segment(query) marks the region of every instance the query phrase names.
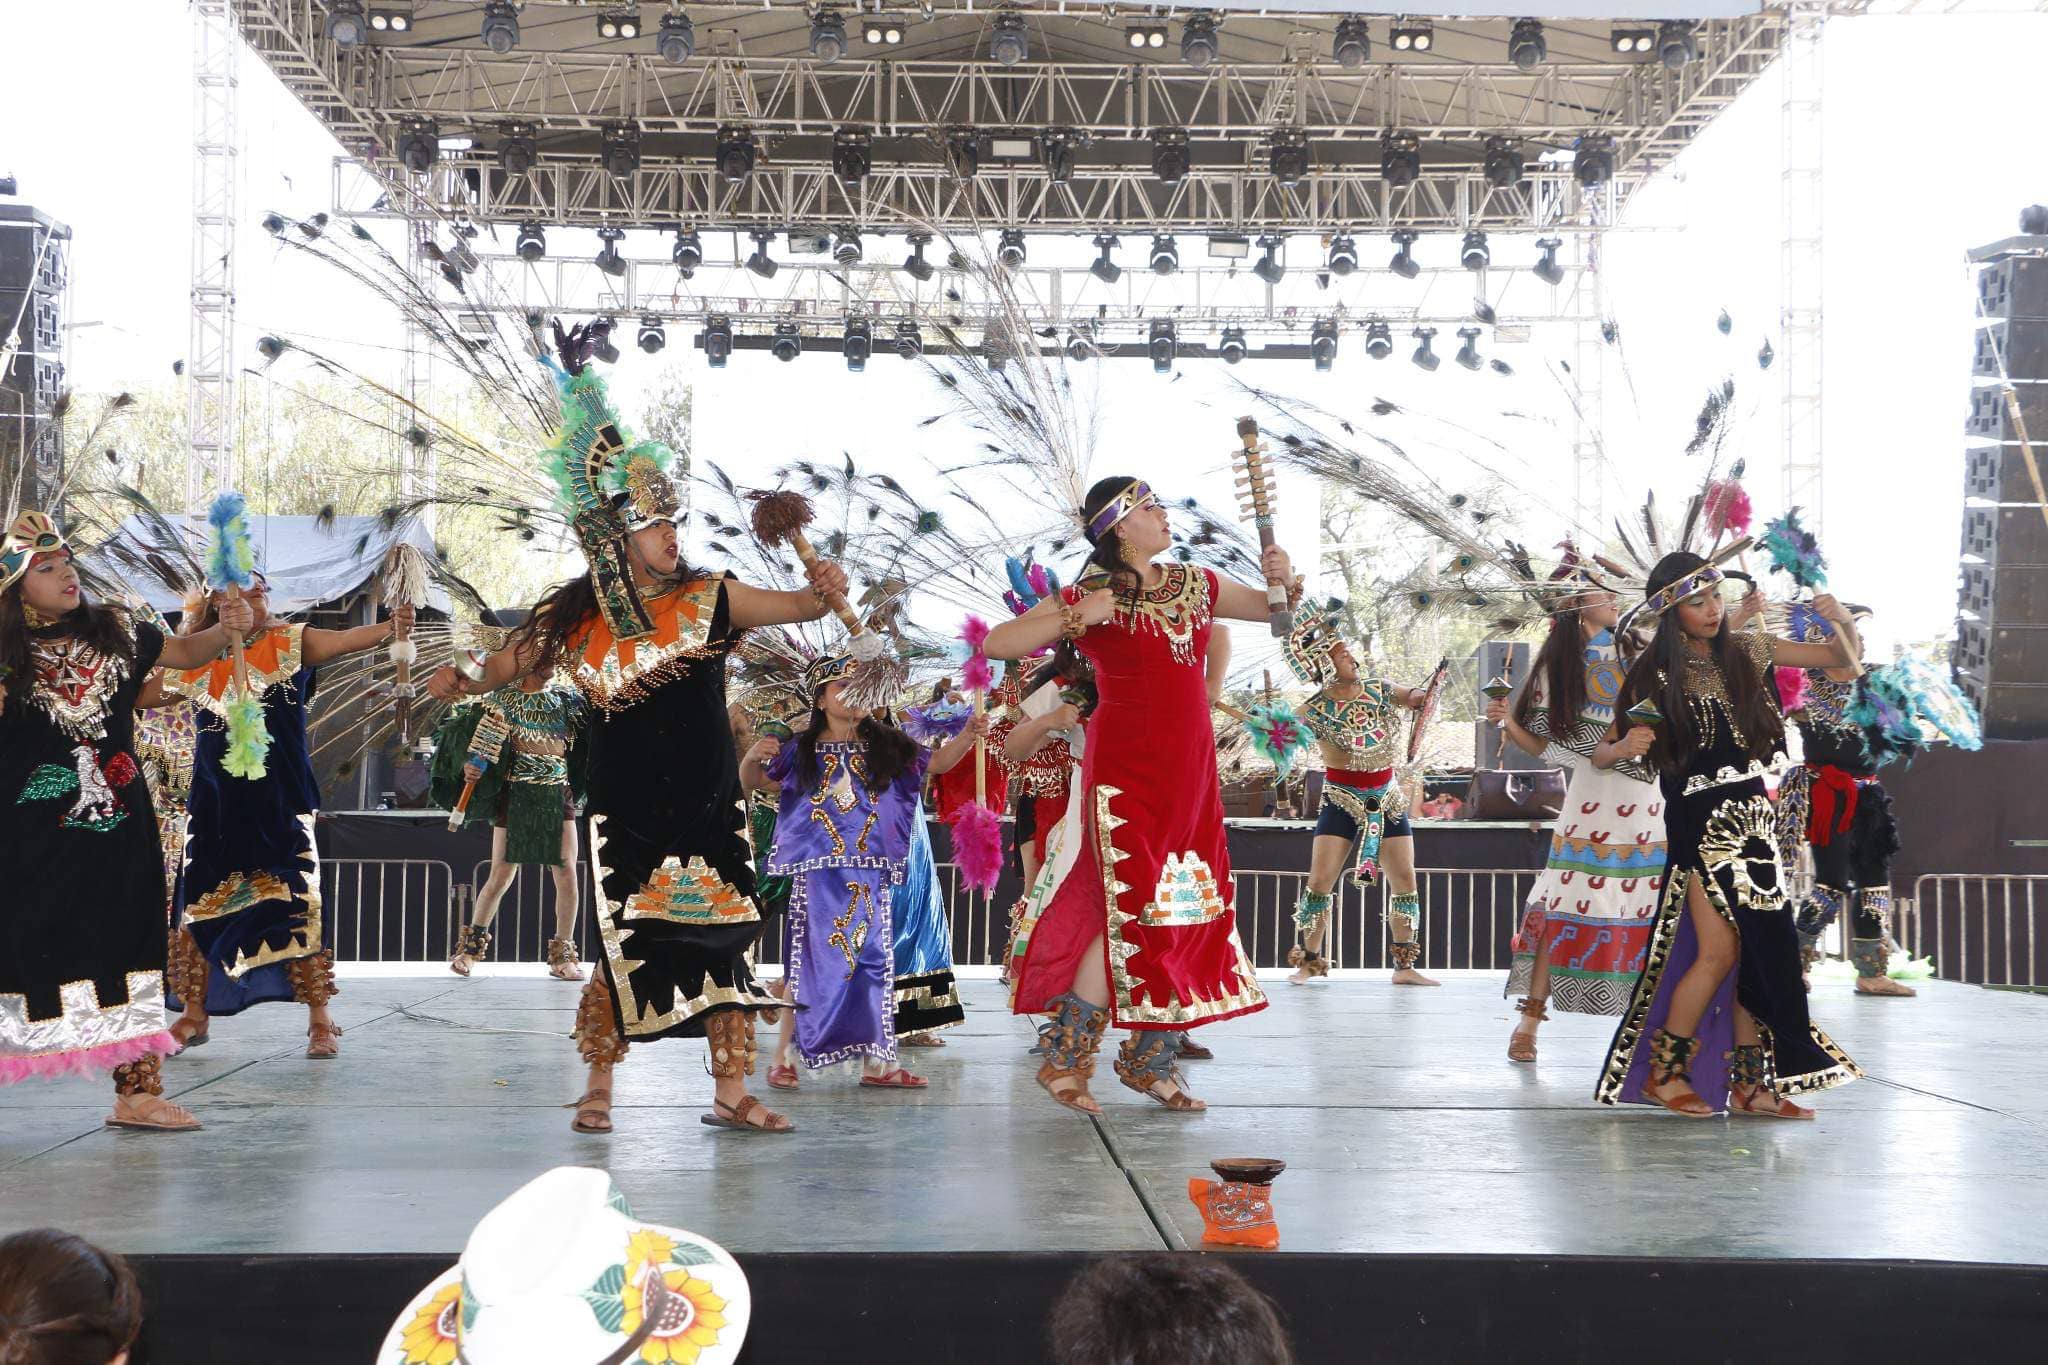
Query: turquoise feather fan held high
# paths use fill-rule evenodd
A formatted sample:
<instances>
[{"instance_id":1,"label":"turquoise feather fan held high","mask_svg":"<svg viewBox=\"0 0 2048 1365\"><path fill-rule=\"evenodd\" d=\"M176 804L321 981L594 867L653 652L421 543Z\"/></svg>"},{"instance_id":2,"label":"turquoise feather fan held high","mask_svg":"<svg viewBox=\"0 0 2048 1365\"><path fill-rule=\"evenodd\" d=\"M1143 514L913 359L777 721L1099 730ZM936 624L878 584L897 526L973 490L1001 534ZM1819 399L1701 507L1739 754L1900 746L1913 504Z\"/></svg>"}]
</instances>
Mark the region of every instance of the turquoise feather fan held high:
<instances>
[{"instance_id":1,"label":"turquoise feather fan held high","mask_svg":"<svg viewBox=\"0 0 2048 1365\"><path fill-rule=\"evenodd\" d=\"M232 601L255 584L255 557L244 496L229 490L217 495L208 512L209 535L204 562L208 591L226 591ZM250 695L242 637L236 632L230 640L235 695L224 706L228 742L222 766L229 775L253 781L264 776L270 737L260 699Z\"/></svg>"}]
</instances>

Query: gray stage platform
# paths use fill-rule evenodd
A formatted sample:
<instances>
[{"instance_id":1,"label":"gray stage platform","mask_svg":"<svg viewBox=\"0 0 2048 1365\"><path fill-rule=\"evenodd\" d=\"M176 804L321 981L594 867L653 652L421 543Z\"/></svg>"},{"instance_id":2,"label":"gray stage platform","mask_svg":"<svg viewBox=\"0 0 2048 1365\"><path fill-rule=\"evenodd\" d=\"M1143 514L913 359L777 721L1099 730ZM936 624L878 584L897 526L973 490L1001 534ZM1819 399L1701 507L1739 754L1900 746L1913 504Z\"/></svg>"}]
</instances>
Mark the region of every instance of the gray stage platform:
<instances>
[{"instance_id":1,"label":"gray stage platform","mask_svg":"<svg viewBox=\"0 0 2048 1365\"><path fill-rule=\"evenodd\" d=\"M345 977L336 1015L348 1030L338 1062L302 1059L303 1012L273 1005L216 1025L212 1042L166 1064L167 1087L207 1122L200 1135L104 1131L105 1087L76 1080L0 1090L0 1230L55 1223L127 1252L455 1252L480 1214L530 1175L559 1163L607 1164L642 1215L702 1231L738 1251L1122 1249L1189 1245L1200 1233L1184 1184L1217 1155L1279 1156L1290 1163L1276 1196L1286 1250L1343 1252L1870 1258L2048 1263L2048 999L1931 982L1915 1001L1856 999L1846 984L1817 987L1814 1012L1871 1073L1869 1079L1820 1097L1818 1123L1683 1119L1594 1107L1588 1098L1610 1022L1563 1015L1543 1028L1540 1064L1516 1067L1502 1055L1510 1019L1496 976L1452 975L1441 990L1395 989L1375 977L1301 988L1268 982L1273 1009L1202 1032L1219 1059L1187 1068L1211 1111L1193 1119L1160 1111L1103 1076L1101 1122L1055 1109L1033 1085L1027 1024L1008 1015L993 981L966 982L971 1015L942 1051L909 1054L934 1082L921 1094L858 1089L847 1074L807 1075L801 1093L775 1098L804 1131L788 1137L744 1137L698 1124L709 1089L699 1043L644 1047L620 1071L619 1131L609 1139L572 1135L562 1103L577 1094L580 1072L566 1037L577 987L536 977Z\"/></svg>"}]
</instances>

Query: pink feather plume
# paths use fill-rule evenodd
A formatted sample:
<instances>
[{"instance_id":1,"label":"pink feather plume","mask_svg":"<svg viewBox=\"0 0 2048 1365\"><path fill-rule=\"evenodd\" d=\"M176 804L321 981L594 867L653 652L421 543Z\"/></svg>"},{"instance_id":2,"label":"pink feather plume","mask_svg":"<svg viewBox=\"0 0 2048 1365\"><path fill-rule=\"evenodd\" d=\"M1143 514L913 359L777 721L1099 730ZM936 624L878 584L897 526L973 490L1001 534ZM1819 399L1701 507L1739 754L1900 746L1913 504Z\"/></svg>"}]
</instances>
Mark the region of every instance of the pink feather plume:
<instances>
[{"instance_id":1,"label":"pink feather plume","mask_svg":"<svg viewBox=\"0 0 2048 1365\"><path fill-rule=\"evenodd\" d=\"M969 691L986 692L993 687L993 672L983 649L990 630L989 624L979 617L970 615L965 619L960 636L970 649L970 656L962 667L961 678L962 686Z\"/></svg>"},{"instance_id":2,"label":"pink feather plume","mask_svg":"<svg viewBox=\"0 0 2048 1365\"><path fill-rule=\"evenodd\" d=\"M1798 710L1803 704L1808 684L1808 676L1804 669L1788 667L1775 668L1775 683L1783 712L1788 714Z\"/></svg>"},{"instance_id":3,"label":"pink feather plume","mask_svg":"<svg viewBox=\"0 0 2048 1365\"><path fill-rule=\"evenodd\" d=\"M1027 570L1027 578L1034 591L1041 597L1049 596L1053 590L1047 573L1042 565L1033 562Z\"/></svg>"},{"instance_id":4,"label":"pink feather plume","mask_svg":"<svg viewBox=\"0 0 2048 1365\"><path fill-rule=\"evenodd\" d=\"M951 826L955 861L965 882L973 889L988 893L994 890L1002 870L1002 828L1000 815L989 807L973 801L965 801L958 806Z\"/></svg>"},{"instance_id":5,"label":"pink feather plume","mask_svg":"<svg viewBox=\"0 0 2048 1365\"><path fill-rule=\"evenodd\" d=\"M1703 510L1709 530L1718 536L1725 534L1742 535L1747 533L1752 525L1753 513L1751 499L1739 481L1731 478L1711 481L1706 492Z\"/></svg>"}]
</instances>

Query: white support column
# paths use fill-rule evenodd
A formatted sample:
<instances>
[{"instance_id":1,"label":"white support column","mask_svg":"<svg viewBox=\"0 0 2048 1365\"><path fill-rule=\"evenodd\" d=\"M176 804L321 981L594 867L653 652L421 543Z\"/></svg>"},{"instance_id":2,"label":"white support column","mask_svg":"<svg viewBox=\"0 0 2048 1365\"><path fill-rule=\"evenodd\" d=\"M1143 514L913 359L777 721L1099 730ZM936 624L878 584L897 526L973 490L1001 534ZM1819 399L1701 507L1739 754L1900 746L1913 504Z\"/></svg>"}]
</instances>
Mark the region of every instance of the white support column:
<instances>
[{"instance_id":1,"label":"white support column","mask_svg":"<svg viewBox=\"0 0 2048 1365\"><path fill-rule=\"evenodd\" d=\"M186 511L200 511L212 491L232 486L235 479L234 332L234 239L238 172L237 71L240 41L229 0L192 0L194 119L189 345L186 360L188 443L185 497Z\"/></svg>"},{"instance_id":2,"label":"white support column","mask_svg":"<svg viewBox=\"0 0 2048 1365\"><path fill-rule=\"evenodd\" d=\"M1787 6L1787 26L1781 59L1782 99L1782 155L1781 342L1777 361L1783 386L1782 483L1784 506L1800 506L1804 523L1818 534L1824 525L1822 432L1823 204L1822 185L1823 79L1822 34L1828 6L1815 0L1795 0Z\"/></svg>"}]
</instances>

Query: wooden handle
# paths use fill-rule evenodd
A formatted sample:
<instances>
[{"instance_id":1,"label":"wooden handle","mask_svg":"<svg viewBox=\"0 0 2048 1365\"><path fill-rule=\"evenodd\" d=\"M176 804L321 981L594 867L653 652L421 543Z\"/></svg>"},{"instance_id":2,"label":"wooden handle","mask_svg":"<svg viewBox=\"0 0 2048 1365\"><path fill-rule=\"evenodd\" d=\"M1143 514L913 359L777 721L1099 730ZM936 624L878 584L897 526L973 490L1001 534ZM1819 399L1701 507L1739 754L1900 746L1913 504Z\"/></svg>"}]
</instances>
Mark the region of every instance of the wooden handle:
<instances>
[{"instance_id":1,"label":"wooden handle","mask_svg":"<svg viewBox=\"0 0 2048 1365\"><path fill-rule=\"evenodd\" d=\"M231 631L229 645L233 682L238 692L245 696L248 692L247 668L244 653L244 639L242 631ZM240 587L231 585L229 589L229 602L241 601Z\"/></svg>"},{"instance_id":2,"label":"wooden handle","mask_svg":"<svg viewBox=\"0 0 2048 1365\"><path fill-rule=\"evenodd\" d=\"M478 783L478 778L466 776L464 785L457 802L450 815L447 827L450 832L459 831L463 825L465 813Z\"/></svg>"},{"instance_id":3,"label":"wooden handle","mask_svg":"<svg viewBox=\"0 0 2048 1365\"><path fill-rule=\"evenodd\" d=\"M975 747L976 800L978 805L986 805L987 785L986 754L987 744L985 735L977 737ZM973 716L978 721L985 713L986 692L977 690L973 695Z\"/></svg>"},{"instance_id":4,"label":"wooden handle","mask_svg":"<svg viewBox=\"0 0 2048 1365\"><path fill-rule=\"evenodd\" d=\"M1251 416L1238 419L1237 430L1243 445L1241 476L1238 481L1242 494L1248 499L1262 552L1276 544L1272 528L1272 510L1264 475L1257 423ZM1286 583L1278 576L1269 574L1265 578L1270 628L1273 638L1283 638L1292 633L1293 621Z\"/></svg>"},{"instance_id":5,"label":"wooden handle","mask_svg":"<svg viewBox=\"0 0 2048 1365\"><path fill-rule=\"evenodd\" d=\"M852 636L863 632L862 624L843 594L835 592L825 595L824 600ZM813 569L821 562L806 536L800 530L790 533L789 543L807 569Z\"/></svg>"}]
</instances>

